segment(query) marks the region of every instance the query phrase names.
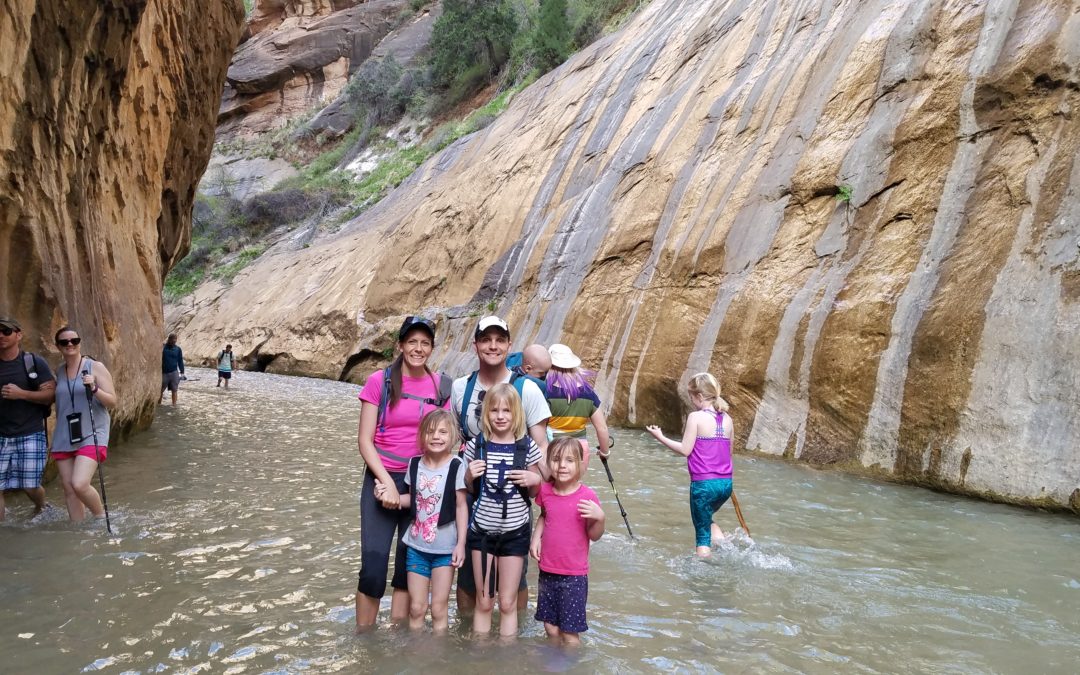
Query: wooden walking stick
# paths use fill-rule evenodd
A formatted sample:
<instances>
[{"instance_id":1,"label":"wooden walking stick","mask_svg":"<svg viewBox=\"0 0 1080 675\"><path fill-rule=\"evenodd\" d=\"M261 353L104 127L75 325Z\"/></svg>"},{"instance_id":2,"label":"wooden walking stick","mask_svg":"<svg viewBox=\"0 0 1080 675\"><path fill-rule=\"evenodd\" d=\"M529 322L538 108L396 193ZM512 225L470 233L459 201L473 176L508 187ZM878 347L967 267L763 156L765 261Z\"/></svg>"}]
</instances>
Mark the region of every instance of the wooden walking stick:
<instances>
[{"instance_id":1,"label":"wooden walking stick","mask_svg":"<svg viewBox=\"0 0 1080 675\"><path fill-rule=\"evenodd\" d=\"M751 534L744 518L737 498L734 492L732 492L731 498L737 518L741 526L749 537Z\"/></svg>"}]
</instances>

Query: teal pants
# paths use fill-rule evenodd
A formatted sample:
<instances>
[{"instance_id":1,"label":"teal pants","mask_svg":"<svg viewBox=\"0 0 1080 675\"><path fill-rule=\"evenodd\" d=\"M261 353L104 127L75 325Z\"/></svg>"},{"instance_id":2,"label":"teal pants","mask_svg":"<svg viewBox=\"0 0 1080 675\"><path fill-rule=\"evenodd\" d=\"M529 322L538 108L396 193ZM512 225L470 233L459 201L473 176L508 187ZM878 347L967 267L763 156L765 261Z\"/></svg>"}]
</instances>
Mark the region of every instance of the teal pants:
<instances>
[{"instance_id":1,"label":"teal pants","mask_svg":"<svg viewBox=\"0 0 1080 675\"><path fill-rule=\"evenodd\" d=\"M730 498L733 489L732 478L718 478L691 482L690 493L690 509L696 537L696 547L711 546L711 528L713 514Z\"/></svg>"}]
</instances>

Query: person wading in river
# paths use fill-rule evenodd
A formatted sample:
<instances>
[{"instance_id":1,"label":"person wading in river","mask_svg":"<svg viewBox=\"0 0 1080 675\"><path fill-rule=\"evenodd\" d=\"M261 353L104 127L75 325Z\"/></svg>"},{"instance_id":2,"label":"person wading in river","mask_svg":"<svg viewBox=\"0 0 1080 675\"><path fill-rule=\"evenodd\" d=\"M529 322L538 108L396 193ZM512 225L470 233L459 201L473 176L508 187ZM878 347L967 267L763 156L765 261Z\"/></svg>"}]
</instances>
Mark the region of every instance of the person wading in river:
<instances>
[{"instance_id":1,"label":"person wading in river","mask_svg":"<svg viewBox=\"0 0 1080 675\"><path fill-rule=\"evenodd\" d=\"M162 349L162 398L166 390L171 391L171 402L174 407L177 403L178 397L179 380L183 378L185 369L182 350L177 344L177 338L176 334L170 334Z\"/></svg>"},{"instance_id":2,"label":"person wading in river","mask_svg":"<svg viewBox=\"0 0 1080 675\"><path fill-rule=\"evenodd\" d=\"M691 378L687 388L694 409L687 417L681 442L667 438L657 425L646 425L646 430L671 451L686 458L691 480L690 493L690 511L695 530L696 552L699 557L710 557L712 540L723 538L723 532L712 520L715 513L733 494L731 440L733 436L733 424L728 414L729 405L720 395L720 388L716 379L709 373L700 373Z\"/></svg>"},{"instance_id":3,"label":"person wading in river","mask_svg":"<svg viewBox=\"0 0 1080 675\"><path fill-rule=\"evenodd\" d=\"M468 441L481 433L481 408L486 391L500 383L511 383L517 391L522 401L528 433L546 458L547 439L547 427L550 411L544 394L534 382L507 367L507 360L511 344L510 330L504 320L496 316L488 316L480 320L474 333L474 345L479 361L478 371L454 380L452 402L455 415L459 421L463 438ZM459 612L472 613L476 603L476 592L472 567L472 555L470 551L458 574L457 601ZM522 610L528 606L527 567L521 574L517 606ZM541 460L541 472L547 472L546 462Z\"/></svg>"},{"instance_id":4,"label":"person wading in river","mask_svg":"<svg viewBox=\"0 0 1080 675\"><path fill-rule=\"evenodd\" d=\"M229 387L229 383L235 363L235 358L232 349L231 344L227 344L224 349L219 354L217 362L218 377L217 386L220 387L223 381L226 391Z\"/></svg>"},{"instance_id":5,"label":"person wading in river","mask_svg":"<svg viewBox=\"0 0 1080 675\"><path fill-rule=\"evenodd\" d=\"M103 517L105 512L101 497L93 486L92 479L99 465L106 460L110 426L109 411L117 402L111 375L103 363L81 355L81 338L73 328L63 327L55 334L55 342L65 359L57 374L56 400L58 421L53 436L52 455L60 474L70 521L82 521L85 517L85 509L89 509L95 517Z\"/></svg>"},{"instance_id":6,"label":"person wading in river","mask_svg":"<svg viewBox=\"0 0 1080 675\"><path fill-rule=\"evenodd\" d=\"M361 533L361 564L356 596L356 628L362 630L375 625L381 597L385 594L389 557L396 533L395 568L392 585L391 620L400 622L408 618L409 604L407 577L406 548L400 539L410 526L410 510L401 508L400 494L407 493L405 477L411 459L422 454L417 435L425 413L435 408L448 408L451 379L431 371L426 364L434 348L435 326L428 318L408 316L398 331L397 357L389 368L371 373L360 393L361 407L358 431L358 445L365 467L360 503ZM376 495L376 480L380 487Z\"/></svg>"},{"instance_id":7,"label":"person wading in river","mask_svg":"<svg viewBox=\"0 0 1080 675\"><path fill-rule=\"evenodd\" d=\"M21 351L22 330L19 322L10 318L0 318L0 522L5 519L3 490L21 488L34 504L36 516L46 508L45 492L41 484L41 478L48 456L45 422L54 397L55 381L47 363L40 356Z\"/></svg>"}]
</instances>

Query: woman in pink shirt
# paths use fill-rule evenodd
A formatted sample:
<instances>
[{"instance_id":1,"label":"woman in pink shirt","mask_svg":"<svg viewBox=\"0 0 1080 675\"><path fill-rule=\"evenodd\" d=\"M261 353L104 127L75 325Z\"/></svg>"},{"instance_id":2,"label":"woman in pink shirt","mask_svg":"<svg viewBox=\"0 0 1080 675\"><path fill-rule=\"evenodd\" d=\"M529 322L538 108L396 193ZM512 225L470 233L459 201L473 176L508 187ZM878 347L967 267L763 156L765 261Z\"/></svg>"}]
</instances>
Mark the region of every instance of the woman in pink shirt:
<instances>
[{"instance_id":1,"label":"woman in pink shirt","mask_svg":"<svg viewBox=\"0 0 1080 675\"><path fill-rule=\"evenodd\" d=\"M588 590L588 559L590 543L604 535L605 516L594 491L580 482L583 471L582 445L574 437L561 437L549 444L547 459L553 481L542 483L536 501L541 510L532 538L530 554L538 561L540 569L536 619L543 622L548 636L554 641L568 645L580 645L579 634L587 630L586 609Z\"/></svg>"},{"instance_id":2,"label":"woman in pink shirt","mask_svg":"<svg viewBox=\"0 0 1080 675\"><path fill-rule=\"evenodd\" d=\"M358 398L362 401L358 433L359 452L366 466L360 500L362 558L356 597L356 627L360 630L373 626L376 621L381 598L385 594L389 557L396 530L397 537L391 616L393 621L404 621L409 615L405 549L400 537L409 527L410 511L400 507L400 495L407 492L405 477L410 458L421 454L418 438L420 423L426 413L436 407L448 408L451 379L430 370L426 364L434 348L435 328L432 322L420 316L408 316L398 332L397 356L392 365L369 376ZM375 489L376 480L384 487L377 496Z\"/></svg>"}]
</instances>

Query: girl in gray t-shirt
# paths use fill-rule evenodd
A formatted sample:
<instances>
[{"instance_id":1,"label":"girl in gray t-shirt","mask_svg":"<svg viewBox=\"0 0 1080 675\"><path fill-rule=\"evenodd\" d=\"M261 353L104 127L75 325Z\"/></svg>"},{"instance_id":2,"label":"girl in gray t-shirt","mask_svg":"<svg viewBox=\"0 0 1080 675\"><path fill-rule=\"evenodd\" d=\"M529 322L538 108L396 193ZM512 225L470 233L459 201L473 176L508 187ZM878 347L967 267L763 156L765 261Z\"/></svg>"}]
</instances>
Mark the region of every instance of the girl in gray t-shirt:
<instances>
[{"instance_id":1,"label":"girl in gray t-shirt","mask_svg":"<svg viewBox=\"0 0 1080 675\"><path fill-rule=\"evenodd\" d=\"M468 523L465 481L465 466L456 453L460 445L460 436L454 415L446 409L436 409L426 415L420 423L418 439L424 454L410 461L405 477L409 492L400 496L401 508L411 510L410 526L401 541L407 546L406 564L410 606L409 612L410 628L422 629L430 590L432 623L434 632L445 632L448 627L448 604L454 569L460 567L465 557L466 528ZM376 498L381 497L384 488L376 479Z\"/></svg>"}]
</instances>

